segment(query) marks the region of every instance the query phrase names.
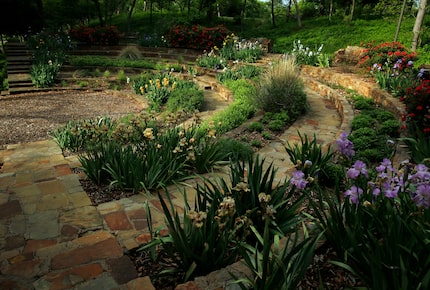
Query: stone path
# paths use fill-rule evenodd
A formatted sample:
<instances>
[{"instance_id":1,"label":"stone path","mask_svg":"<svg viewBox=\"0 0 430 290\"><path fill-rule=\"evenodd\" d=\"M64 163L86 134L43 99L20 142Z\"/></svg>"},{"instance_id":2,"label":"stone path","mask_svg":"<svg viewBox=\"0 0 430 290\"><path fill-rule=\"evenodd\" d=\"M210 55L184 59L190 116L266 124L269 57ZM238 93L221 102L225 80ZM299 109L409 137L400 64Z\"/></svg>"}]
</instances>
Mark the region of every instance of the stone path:
<instances>
[{"instance_id":1,"label":"stone path","mask_svg":"<svg viewBox=\"0 0 430 290\"><path fill-rule=\"evenodd\" d=\"M140 194L94 207L80 185L78 175L71 170L80 164L75 157L65 157L53 140L32 143L7 146L6 150L0 150L0 159L4 164L0 172L0 289L154 289L148 277L138 278L132 263L124 253L148 241L149 237L144 203L148 202L155 222L161 224L163 219L160 203L156 197ZM347 102L321 84L318 94L310 79L305 78L308 87L314 87L308 91L310 110L281 136L281 142L275 142L260 150L260 154L279 168L277 178L281 179L286 178L293 168L284 149L284 143L298 141L298 132L312 137L315 133L320 144L327 146L335 140L342 131L347 130L353 113ZM170 191L176 206L180 210L184 204L180 193L173 186ZM193 189L187 191L189 200L193 201Z\"/></svg>"}]
</instances>

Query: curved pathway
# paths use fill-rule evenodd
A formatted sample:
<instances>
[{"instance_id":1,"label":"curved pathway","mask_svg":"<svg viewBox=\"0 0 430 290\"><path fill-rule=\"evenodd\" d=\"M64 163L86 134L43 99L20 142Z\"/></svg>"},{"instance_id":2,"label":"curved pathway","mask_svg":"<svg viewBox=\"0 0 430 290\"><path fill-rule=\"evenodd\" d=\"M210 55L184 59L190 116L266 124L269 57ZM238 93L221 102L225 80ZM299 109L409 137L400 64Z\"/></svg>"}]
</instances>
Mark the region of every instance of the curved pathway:
<instances>
[{"instance_id":1,"label":"curved pathway","mask_svg":"<svg viewBox=\"0 0 430 290\"><path fill-rule=\"evenodd\" d=\"M38 142L8 146L6 150L0 150L0 160L4 162L0 174L0 289L153 289L148 277L138 278L132 263L123 253L137 247L149 240L144 202L149 201L152 211L153 219L159 223L163 223L163 216L158 198L141 194L97 206L93 206L79 183L79 176L71 172L78 164L76 157L64 157L60 149L52 139ZM308 95L310 108L307 114L295 122L280 138L281 142L274 142L258 151L268 161L273 161L278 170L277 179L286 178L291 172L292 166L284 147L287 142L299 141L298 132L311 138L315 134L319 143L325 147L331 144L343 130L347 130L353 113L347 102L323 85L318 84L327 91L322 94L323 89L316 92L311 79L304 78L309 88ZM179 210L183 207L182 194L172 187L171 193L175 204ZM189 189L189 200L193 201L193 190Z\"/></svg>"}]
</instances>

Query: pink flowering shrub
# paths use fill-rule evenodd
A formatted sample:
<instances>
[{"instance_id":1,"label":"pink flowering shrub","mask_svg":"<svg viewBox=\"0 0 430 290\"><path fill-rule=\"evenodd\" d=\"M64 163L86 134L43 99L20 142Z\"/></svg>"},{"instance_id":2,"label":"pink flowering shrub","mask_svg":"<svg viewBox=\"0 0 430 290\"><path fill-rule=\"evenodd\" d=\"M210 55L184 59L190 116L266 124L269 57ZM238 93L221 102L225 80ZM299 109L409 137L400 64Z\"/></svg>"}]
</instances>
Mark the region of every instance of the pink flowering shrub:
<instances>
[{"instance_id":1,"label":"pink flowering shrub","mask_svg":"<svg viewBox=\"0 0 430 290\"><path fill-rule=\"evenodd\" d=\"M413 86L406 89L405 95L401 96L400 99L405 105L406 109L405 113L402 120L417 126L419 130L421 130L426 136L430 136L430 80L424 80L417 85L418 86Z\"/></svg>"},{"instance_id":2,"label":"pink flowering shrub","mask_svg":"<svg viewBox=\"0 0 430 290\"><path fill-rule=\"evenodd\" d=\"M105 26L103 27L99 26L97 27L83 26L72 28L70 32L74 40L90 45L117 45L119 42L120 36L119 30L114 26Z\"/></svg>"},{"instance_id":3,"label":"pink flowering shrub","mask_svg":"<svg viewBox=\"0 0 430 290\"><path fill-rule=\"evenodd\" d=\"M210 28L197 25L188 26L182 25L177 25L170 30L167 35L167 39L169 47L180 48L189 48L194 49L205 50L209 51L215 47L221 47L223 43L225 37L231 33L227 28L222 25L220 25Z\"/></svg>"}]
</instances>

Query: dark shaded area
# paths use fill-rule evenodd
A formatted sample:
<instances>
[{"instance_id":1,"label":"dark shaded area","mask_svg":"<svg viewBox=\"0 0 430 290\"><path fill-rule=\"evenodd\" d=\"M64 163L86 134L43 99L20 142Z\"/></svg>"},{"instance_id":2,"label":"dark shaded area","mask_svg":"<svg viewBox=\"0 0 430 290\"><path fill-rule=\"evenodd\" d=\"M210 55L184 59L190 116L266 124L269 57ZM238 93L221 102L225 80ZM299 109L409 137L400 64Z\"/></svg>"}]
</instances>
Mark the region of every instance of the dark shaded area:
<instances>
[{"instance_id":1,"label":"dark shaded area","mask_svg":"<svg viewBox=\"0 0 430 290\"><path fill-rule=\"evenodd\" d=\"M6 34L8 35L25 34L29 31L39 31L43 26L43 6L41 0L2 0L2 14L0 18L0 33Z\"/></svg>"}]
</instances>

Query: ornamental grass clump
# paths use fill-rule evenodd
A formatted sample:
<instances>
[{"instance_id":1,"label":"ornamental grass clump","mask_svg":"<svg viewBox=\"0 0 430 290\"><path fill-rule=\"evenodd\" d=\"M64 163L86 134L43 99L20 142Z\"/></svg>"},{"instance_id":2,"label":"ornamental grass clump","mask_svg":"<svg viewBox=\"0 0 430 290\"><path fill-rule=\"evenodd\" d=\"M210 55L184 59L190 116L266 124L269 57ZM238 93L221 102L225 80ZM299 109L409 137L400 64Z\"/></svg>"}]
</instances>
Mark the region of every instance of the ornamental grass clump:
<instances>
[{"instance_id":1,"label":"ornamental grass clump","mask_svg":"<svg viewBox=\"0 0 430 290\"><path fill-rule=\"evenodd\" d=\"M294 57L287 57L270 67L267 72L262 75L257 86L257 92L255 102L260 108L267 112L280 112L281 110L285 111L292 120L294 120L306 111L306 95L303 82L300 76L300 72Z\"/></svg>"},{"instance_id":2,"label":"ornamental grass clump","mask_svg":"<svg viewBox=\"0 0 430 290\"><path fill-rule=\"evenodd\" d=\"M317 192L318 199L309 198L314 211L318 225L323 231L328 244L336 250L338 260L332 263L352 272L364 282L366 286L375 289L426 289L430 287L430 261L429 257L430 235L430 171L424 164L412 164L406 161L400 164L397 170L389 159L384 159L377 167L369 169L365 163L360 160L352 161L354 150L344 134L343 139L338 142L340 151L343 155L345 161L351 162L345 168L346 180L340 180L338 185L332 192L320 187Z\"/></svg>"}]
</instances>

